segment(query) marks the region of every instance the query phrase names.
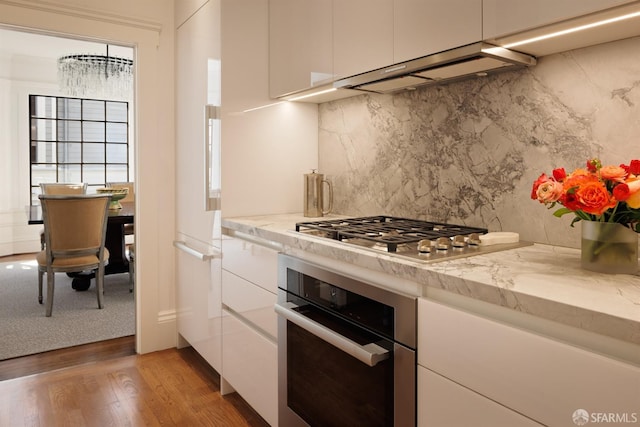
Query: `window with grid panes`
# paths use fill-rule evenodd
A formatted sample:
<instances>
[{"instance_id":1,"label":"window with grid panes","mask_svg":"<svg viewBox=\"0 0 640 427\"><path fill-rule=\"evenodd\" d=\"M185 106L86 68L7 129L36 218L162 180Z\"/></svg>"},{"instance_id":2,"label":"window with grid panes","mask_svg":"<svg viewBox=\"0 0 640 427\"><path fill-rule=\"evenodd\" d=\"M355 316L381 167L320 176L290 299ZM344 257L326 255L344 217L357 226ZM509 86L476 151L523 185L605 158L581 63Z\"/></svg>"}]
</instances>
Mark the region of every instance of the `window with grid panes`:
<instances>
[{"instance_id":1,"label":"window with grid panes","mask_svg":"<svg viewBox=\"0 0 640 427\"><path fill-rule=\"evenodd\" d=\"M94 192L96 187L104 187L107 182L129 182L129 145L128 102L34 95L30 95L30 179L31 205L39 204L40 184L58 182L74 183L87 182L89 193Z\"/></svg>"}]
</instances>

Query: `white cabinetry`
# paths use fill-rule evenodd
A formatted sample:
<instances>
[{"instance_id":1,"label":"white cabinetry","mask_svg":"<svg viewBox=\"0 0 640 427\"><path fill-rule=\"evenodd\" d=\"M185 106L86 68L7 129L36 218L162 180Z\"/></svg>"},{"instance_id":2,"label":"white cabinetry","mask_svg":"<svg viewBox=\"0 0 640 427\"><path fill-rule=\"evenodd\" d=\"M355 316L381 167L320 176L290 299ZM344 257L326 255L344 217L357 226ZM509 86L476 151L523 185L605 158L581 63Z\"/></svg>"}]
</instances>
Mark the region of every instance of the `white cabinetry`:
<instances>
[{"instance_id":1,"label":"white cabinetry","mask_svg":"<svg viewBox=\"0 0 640 427\"><path fill-rule=\"evenodd\" d=\"M174 2L174 9L175 23L176 27L180 27L188 18L199 10L208 0L182 0Z\"/></svg>"},{"instance_id":2,"label":"white cabinetry","mask_svg":"<svg viewBox=\"0 0 640 427\"><path fill-rule=\"evenodd\" d=\"M634 417L640 406L640 368L546 337L438 303L422 299L418 303L419 330L418 343L418 361L419 365L460 386L544 425L573 426L572 415L578 409L596 413L616 413L623 417ZM421 387L418 391L419 406L430 407L427 388ZM494 423L491 425L512 425L505 418L505 423ZM481 419L477 419L476 425L483 424ZM455 400L448 405L456 405Z\"/></svg>"},{"instance_id":3,"label":"white cabinetry","mask_svg":"<svg viewBox=\"0 0 640 427\"><path fill-rule=\"evenodd\" d=\"M197 251L205 255L201 257L196 253L189 253L195 244L187 241L187 250L177 250L177 294L178 308L177 313L178 331L181 337L197 351L217 372L221 372L222 365L221 343L222 339L221 279L220 274L221 268L219 252L214 248L204 247Z\"/></svg>"},{"instance_id":4,"label":"white cabinetry","mask_svg":"<svg viewBox=\"0 0 640 427\"><path fill-rule=\"evenodd\" d=\"M445 378L419 365L417 369L418 397L417 414L419 427L444 427L493 426L507 426L511 427L538 426L542 425L495 402Z\"/></svg>"},{"instance_id":5,"label":"white cabinetry","mask_svg":"<svg viewBox=\"0 0 640 427\"><path fill-rule=\"evenodd\" d=\"M482 37L482 0L270 0L270 96L277 97L329 83L340 78L344 78L412 59L480 41Z\"/></svg>"},{"instance_id":6,"label":"white cabinetry","mask_svg":"<svg viewBox=\"0 0 640 427\"><path fill-rule=\"evenodd\" d=\"M616 6L632 2L632 0L572 0L568 1L546 0L483 0L483 39L488 40L502 36L523 31L599 11Z\"/></svg>"},{"instance_id":7,"label":"white cabinetry","mask_svg":"<svg viewBox=\"0 0 640 427\"><path fill-rule=\"evenodd\" d=\"M333 2L333 70L336 79L347 77L391 65L393 61L393 14L394 0L342 0Z\"/></svg>"},{"instance_id":8,"label":"white cabinetry","mask_svg":"<svg viewBox=\"0 0 640 427\"><path fill-rule=\"evenodd\" d=\"M175 11L188 18L176 30L176 188L176 293L177 327L179 335L184 341L179 342L180 346L191 344L215 370L221 372L221 315L220 212L205 211L205 171L203 157L205 150L205 130L204 111L205 105L211 102L208 95L214 87L219 87L219 82L212 82L209 75L211 61L220 58L220 37L219 33L220 1L210 0L194 14L188 14L201 5L195 1L183 4Z\"/></svg>"},{"instance_id":9,"label":"white cabinetry","mask_svg":"<svg viewBox=\"0 0 640 427\"><path fill-rule=\"evenodd\" d=\"M333 81L332 24L332 0L269 0L269 16L270 94L273 98Z\"/></svg>"},{"instance_id":10,"label":"white cabinetry","mask_svg":"<svg viewBox=\"0 0 640 427\"><path fill-rule=\"evenodd\" d=\"M245 239L226 235L223 239L222 301L224 310L222 354L223 362L223 378L271 425L277 425L277 318L274 308L277 297L277 251L269 246L269 242L258 241L253 238Z\"/></svg>"},{"instance_id":11,"label":"white cabinetry","mask_svg":"<svg viewBox=\"0 0 640 427\"><path fill-rule=\"evenodd\" d=\"M393 15L394 23L394 63L401 62L473 43L482 40L482 0L394 0L394 11Z\"/></svg>"}]
</instances>

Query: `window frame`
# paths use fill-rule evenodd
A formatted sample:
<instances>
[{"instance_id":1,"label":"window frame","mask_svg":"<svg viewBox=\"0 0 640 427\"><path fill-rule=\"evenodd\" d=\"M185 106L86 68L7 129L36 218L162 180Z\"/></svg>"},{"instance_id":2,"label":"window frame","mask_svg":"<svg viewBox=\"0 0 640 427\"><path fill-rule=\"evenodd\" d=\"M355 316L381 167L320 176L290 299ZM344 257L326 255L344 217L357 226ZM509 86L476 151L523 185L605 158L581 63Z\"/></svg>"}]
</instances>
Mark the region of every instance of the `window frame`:
<instances>
[{"instance_id":1,"label":"window frame","mask_svg":"<svg viewBox=\"0 0 640 427\"><path fill-rule=\"evenodd\" d=\"M84 182L91 178L88 182L88 193L95 192L96 188L105 186L109 182L117 182L130 181L130 143L129 102L125 101L29 94L29 169L30 205L39 205L40 182ZM55 173L55 181L34 177L34 167L51 167ZM79 152L73 160L61 154L61 145L78 144ZM64 169L79 168L79 180L60 179L65 173ZM112 161L110 149L117 148L126 153L125 162ZM72 124L79 128L74 135L80 139L69 137L70 133L59 129ZM92 117L90 106L98 107L101 103L102 118ZM72 117L67 105L79 102L79 112ZM38 110L39 99L53 100L46 108ZM95 153L102 151L102 159L89 161L91 149ZM45 135L39 134L40 125L49 122L51 127L45 131ZM110 106L115 106L120 113L116 118L110 117ZM44 160L37 157L43 155L37 151L42 148L41 144L45 144ZM124 128L110 136L110 131L124 125ZM86 131L90 128L97 128L98 132L90 133ZM59 111L64 111L64 117L60 117ZM121 173L126 169L126 177ZM118 172L117 178L111 174ZM102 173L102 179L98 178Z\"/></svg>"}]
</instances>

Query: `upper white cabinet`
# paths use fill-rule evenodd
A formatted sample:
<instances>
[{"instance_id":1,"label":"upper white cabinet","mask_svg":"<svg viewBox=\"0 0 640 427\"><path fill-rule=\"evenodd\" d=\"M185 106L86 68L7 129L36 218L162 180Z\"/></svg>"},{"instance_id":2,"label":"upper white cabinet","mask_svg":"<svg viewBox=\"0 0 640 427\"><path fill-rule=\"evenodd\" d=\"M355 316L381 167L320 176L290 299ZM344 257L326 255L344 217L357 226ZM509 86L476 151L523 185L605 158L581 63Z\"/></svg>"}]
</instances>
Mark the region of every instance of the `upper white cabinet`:
<instances>
[{"instance_id":1,"label":"upper white cabinet","mask_svg":"<svg viewBox=\"0 0 640 427\"><path fill-rule=\"evenodd\" d=\"M175 24L178 29L185 21L199 10L209 0L179 0L174 3Z\"/></svg>"},{"instance_id":2,"label":"upper white cabinet","mask_svg":"<svg viewBox=\"0 0 640 427\"><path fill-rule=\"evenodd\" d=\"M393 64L393 18L394 0L341 0L333 2L333 46L334 72L336 79L347 77L387 66Z\"/></svg>"},{"instance_id":3,"label":"upper white cabinet","mask_svg":"<svg viewBox=\"0 0 640 427\"><path fill-rule=\"evenodd\" d=\"M523 31L599 11L627 3L631 4L632 0L566 0L562 1L552 0L483 0L483 39L488 40L509 34Z\"/></svg>"},{"instance_id":4,"label":"upper white cabinet","mask_svg":"<svg viewBox=\"0 0 640 427\"><path fill-rule=\"evenodd\" d=\"M394 11L393 15L394 23L394 63L402 62L435 53L476 42L482 40L482 0L394 0Z\"/></svg>"},{"instance_id":5,"label":"upper white cabinet","mask_svg":"<svg viewBox=\"0 0 640 427\"><path fill-rule=\"evenodd\" d=\"M176 164L176 203L177 231L208 243L213 236L214 216L212 212L205 210L205 172L204 163L206 124L204 114L206 104L220 105L219 96L220 89L219 70L216 66L220 63L220 1L210 1L176 30L176 150L175 154Z\"/></svg>"},{"instance_id":6,"label":"upper white cabinet","mask_svg":"<svg viewBox=\"0 0 640 427\"><path fill-rule=\"evenodd\" d=\"M269 0L269 53L270 59L269 72L271 97L276 97L333 81L332 22L332 0Z\"/></svg>"},{"instance_id":7,"label":"upper white cabinet","mask_svg":"<svg viewBox=\"0 0 640 427\"><path fill-rule=\"evenodd\" d=\"M331 83L335 80L348 77L441 51L480 41L482 37L482 0L269 0L270 34L270 96L276 97Z\"/></svg>"}]
</instances>

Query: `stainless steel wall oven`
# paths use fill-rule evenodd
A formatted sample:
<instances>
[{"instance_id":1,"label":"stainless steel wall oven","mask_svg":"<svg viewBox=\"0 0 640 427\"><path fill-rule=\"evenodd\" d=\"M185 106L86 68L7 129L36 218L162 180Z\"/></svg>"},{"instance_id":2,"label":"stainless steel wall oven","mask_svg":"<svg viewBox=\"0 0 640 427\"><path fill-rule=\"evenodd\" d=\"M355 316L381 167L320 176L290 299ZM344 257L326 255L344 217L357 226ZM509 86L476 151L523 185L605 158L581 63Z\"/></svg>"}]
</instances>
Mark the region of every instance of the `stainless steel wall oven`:
<instances>
[{"instance_id":1,"label":"stainless steel wall oven","mask_svg":"<svg viewBox=\"0 0 640 427\"><path fill-rule=\"evenodd\" d=\"M276 310L278 314L279 426L293 426L416 426L416 298L394 293L291 256L279 255L278 300Z\"/></svg>"}]
</instances>

